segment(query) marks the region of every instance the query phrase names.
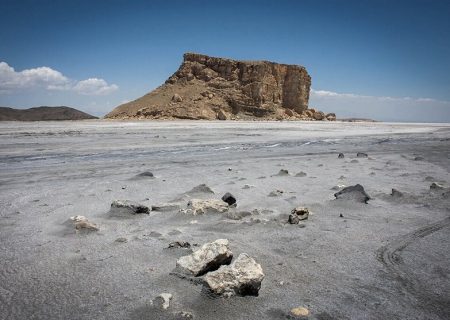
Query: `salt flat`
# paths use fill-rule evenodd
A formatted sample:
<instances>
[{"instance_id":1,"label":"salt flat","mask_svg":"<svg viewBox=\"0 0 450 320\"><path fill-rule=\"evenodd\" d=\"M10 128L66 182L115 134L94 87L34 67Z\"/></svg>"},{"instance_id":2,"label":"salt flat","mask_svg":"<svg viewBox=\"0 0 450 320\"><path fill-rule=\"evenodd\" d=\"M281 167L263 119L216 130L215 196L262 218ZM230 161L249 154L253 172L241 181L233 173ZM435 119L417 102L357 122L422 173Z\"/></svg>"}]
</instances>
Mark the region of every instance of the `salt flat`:
<instances>
[{"instance_id":1,"label":"salt flat","mask_svg":"<svg viewBox=\"0 0 450 320\"><path fill-rule=\"evenodd\" d=\"M450 196L450 124L347 123L333 122L119 122L95 121L0 123L0 319L177 319L181 311L189 312L197 319L287 319L293 307L305 307L310 311L309 319L448 319L450 312ZM178 240L200 245L221 238L229 239L234 256L245 251L261 264L265 275L258 297L213 297L200 283L181 278L172 272L179 257L191 253L187 248L167 249L169 243ZM118 218L109 215L111 201L118 199L129 199L149 206L178 200L183 207L190 196L185 192L204 182L216 193L203 197L219 199L227 191L237 198L237 211L253 213L240 219L226 214L186 215L175 210ZM351 186L360 183L372 198L367 204L334 199L332 187L339 185ZM101 229L97 233L77 233L67 221L73 215L85 215ZM312 213L300 226L287 224L287 216L295 206L307 206ZM168 310L159 310L149 302L163 291L174 295ZM151 171L155 178L135 177L145 171ZM391 197L392 187L402 192L402 197ZM429 189L432 181L442 185L443 189ZM274 190L284 191L277 197L267 196ZM368 153L368 158L356 158L356 152ZM276 175L282 169L288 170L288 175Z\"/></svg>"}]
</instances>

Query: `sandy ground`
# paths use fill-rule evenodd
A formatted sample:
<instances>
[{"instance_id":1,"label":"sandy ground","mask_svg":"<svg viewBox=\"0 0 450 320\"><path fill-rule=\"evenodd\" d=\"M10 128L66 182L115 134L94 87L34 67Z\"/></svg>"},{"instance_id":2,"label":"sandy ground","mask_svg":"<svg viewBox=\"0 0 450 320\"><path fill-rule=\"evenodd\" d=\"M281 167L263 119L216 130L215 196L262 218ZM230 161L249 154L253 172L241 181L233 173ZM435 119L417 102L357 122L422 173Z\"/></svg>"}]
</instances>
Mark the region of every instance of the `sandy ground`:
<instances>
[{"instance_id":1,"label":"sandy ground","mask_svg":"<svg viewBox=\"0 0 450 320\"><path fill-rule=\"evenodd\" d=\"M0 319L176 319L179 311L191 312L195 319L289 319L292 307L304 307L310 310L309 319L450 319L450 199L447 190L429 190L434 180L448 187L450 180L450 125L362 123L237 122L129 122L82 121L78 122L0 123ZM167 249L169 242L182 240L199 245L220 238L229 238L234 256L245 251L261 264L266 275L258 297L217 298L208 293L202 285L172 274L177 258L190 253L189 249ZM197 195L206 198L219 198L228 191L237 197L237 210L255 213L235 221L225 214L211 214L193 217L174 211L118 218L110 215L110 203L116 199L128 199L154 206L181 197L183 206L189 197L186 192L202 182L211 187L216 194ZM332 187L339 184L351 185L361 183L373 199L366 204L334 199ZM66 221L72 215L84 215L101 228L99 232L77 233ZM308 207L312 213L302 226L286 224L290 210L299 205ZM162 311L149 304L154 297L163 292L174 294L169 309ZM134 178L143 171L152 171L156 178ZM268 197L269 193L277 188L285 191L280 197ZM390 196L393 187L405 194L399 198ZM288 169L289 176L276 176L280 169ZM367 152L369 158L356 158L356 152ZM338 152L345 153L345 159L337 159ZM118 237L126 238L128 242L115 242ZM302 170L307 176L295 177Z\"/></svg>"}]
</instances>

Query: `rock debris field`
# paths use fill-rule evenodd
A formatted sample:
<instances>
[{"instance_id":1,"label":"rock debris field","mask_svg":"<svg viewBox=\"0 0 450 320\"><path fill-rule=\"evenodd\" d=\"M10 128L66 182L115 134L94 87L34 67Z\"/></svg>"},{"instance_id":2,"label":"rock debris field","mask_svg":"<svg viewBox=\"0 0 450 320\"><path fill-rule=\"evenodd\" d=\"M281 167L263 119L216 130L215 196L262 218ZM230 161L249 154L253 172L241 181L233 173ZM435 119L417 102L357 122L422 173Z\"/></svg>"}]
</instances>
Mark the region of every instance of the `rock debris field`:
<instances>
[{"instance_id":1,"label":"rock debris field","mask_svg":"<svg viewBox=\"0 0 450 320\"><path fill-rule=\"evenodd\" d=\"M6 122L0 123L0 319L382 319L448 319L450 312L450 124L410 124L318 122L129 122L93 120L89 121L22 123Z\"/></svg>"}]
</instances>

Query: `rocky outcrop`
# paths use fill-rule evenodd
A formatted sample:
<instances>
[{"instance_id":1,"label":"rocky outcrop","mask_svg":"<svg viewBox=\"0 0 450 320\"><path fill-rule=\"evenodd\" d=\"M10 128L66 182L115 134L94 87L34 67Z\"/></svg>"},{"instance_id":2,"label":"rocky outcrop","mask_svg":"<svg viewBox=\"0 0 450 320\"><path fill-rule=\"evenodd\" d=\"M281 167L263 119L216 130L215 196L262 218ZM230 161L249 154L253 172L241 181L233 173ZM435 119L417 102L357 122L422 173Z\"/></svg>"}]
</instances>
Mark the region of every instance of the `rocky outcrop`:
<instances>
[{"instance_id":1,"label":"rocky outcrop","mask_svg":"<svg viewBox=\"0 0 450 320\"><path fill-rule=\"evenodd\" d=\"M121 119L208 119L233 120L244 119L265 119L280 120L287 119L334 120L332 114L326 115L313 109L308 109L308 105L311 79L305 68L301 66L281 64L267 61L240 61L191 53L185 53L183 62L179 68L164 84L148 94L134 101L119 106L106 116L106 118Z\"/></svg>"}]
</instances>

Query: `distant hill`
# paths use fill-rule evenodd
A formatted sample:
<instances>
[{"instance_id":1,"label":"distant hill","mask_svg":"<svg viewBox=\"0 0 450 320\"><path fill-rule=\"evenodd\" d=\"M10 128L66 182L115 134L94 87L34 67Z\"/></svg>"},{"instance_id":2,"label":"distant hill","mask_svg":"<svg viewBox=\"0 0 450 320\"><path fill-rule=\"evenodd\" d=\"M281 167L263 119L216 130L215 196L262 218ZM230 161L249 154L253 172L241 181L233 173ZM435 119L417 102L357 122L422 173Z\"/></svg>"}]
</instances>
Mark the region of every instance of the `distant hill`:
<instances>
[{"instance_id":1,"label":"distant hill","mask_svg":"<svg viewBox=\"0 0 450 320\"><path fill-rule=\"evenodd\" d=\"M45 106L41 106L28 109L15 109L7 107L0 107L0 121L38 121L61 120L75 120L92 119L96 119L98 118L73 108L62 106L51 107Z\"/></svg>"}]
</instances>

